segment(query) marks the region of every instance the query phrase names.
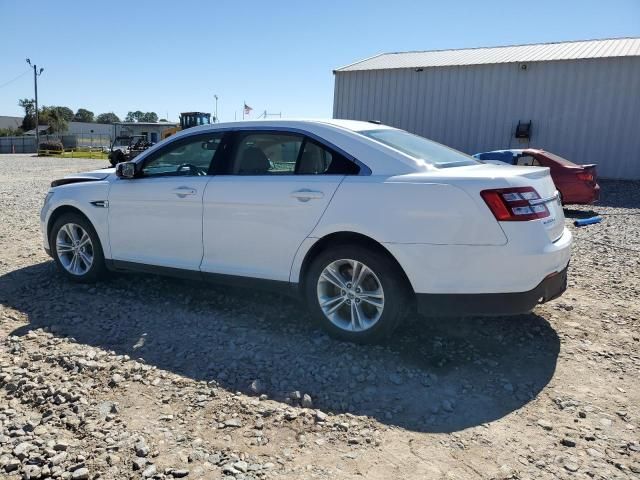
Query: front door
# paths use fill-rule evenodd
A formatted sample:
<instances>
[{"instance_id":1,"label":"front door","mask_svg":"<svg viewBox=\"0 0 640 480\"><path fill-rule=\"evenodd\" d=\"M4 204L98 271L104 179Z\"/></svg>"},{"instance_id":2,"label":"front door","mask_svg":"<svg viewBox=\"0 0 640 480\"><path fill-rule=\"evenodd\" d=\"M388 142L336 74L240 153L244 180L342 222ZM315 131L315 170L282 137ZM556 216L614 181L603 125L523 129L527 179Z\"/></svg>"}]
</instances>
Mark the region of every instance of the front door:
<instances>
[{"instance_id":1,"label":"front door","mask_svg":"<svg viewBox=\"0 0 640 480\"><path fill-rule=\"evenodd\" d=\"M109 233L112 256L115 260L182 269L198 270L203 255L202 230L203 195L210 179L209 170L222 136L220 133L209 133L179 139L170 143L145 159L139 178L129 179L118 179L112 184L109 194Z\"/></svg>"},{"instance_id":2,"label":"front door","mask_svg":"<svg viewBox=\"0 0 640 480\"><path fill-rule=\"evenodd\" d=\"M203 222L204 255L201 269L206 272L288 281L292 263L297 250L317 224L346 173L353 173L354 165L343 165L346 159L299 134L276 132L239 132L231 150L229 173L213 177L205 192Z\"/></svg>"}]
</instances>

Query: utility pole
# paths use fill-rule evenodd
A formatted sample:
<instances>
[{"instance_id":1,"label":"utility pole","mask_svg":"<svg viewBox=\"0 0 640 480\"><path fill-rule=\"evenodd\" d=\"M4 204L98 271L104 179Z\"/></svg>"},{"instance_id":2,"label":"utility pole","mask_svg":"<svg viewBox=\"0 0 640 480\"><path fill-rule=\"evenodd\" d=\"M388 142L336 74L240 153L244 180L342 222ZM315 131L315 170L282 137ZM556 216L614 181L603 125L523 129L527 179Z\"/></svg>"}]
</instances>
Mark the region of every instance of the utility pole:
<instances>
[{"instance_id":1,"label":"utility pole","mask_svg":"<svg viewBox=\"0 0 640 480\"><path fill-rule=\"evenodd\" d=\"M217 94L214 94L215 102L215 123L219 123L218 112L218 98L219 98Z\"/></svg>"},{"instance_id":2,"label":"utility pole","mask_svg":"<svg viewBox=\"0 0 640 480\"><path fill-rule=\"evenodd\" d=\"M37 65L31 63L30 59L27 57L26 62L33 68L34 74L34 79L35 101L35 112L36 128L35 126L36 132L36 154L39 155L39 124L38 101L37 78L42 73L44 69L40 68L38 71Z\"/></svg>"}]
</instances>

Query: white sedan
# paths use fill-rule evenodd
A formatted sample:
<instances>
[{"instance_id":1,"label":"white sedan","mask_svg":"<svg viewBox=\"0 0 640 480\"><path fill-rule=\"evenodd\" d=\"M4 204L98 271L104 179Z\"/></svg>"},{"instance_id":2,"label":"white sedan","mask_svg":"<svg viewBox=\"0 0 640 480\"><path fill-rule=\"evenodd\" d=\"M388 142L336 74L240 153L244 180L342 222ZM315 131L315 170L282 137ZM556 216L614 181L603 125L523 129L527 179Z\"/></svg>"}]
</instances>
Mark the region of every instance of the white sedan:
<instances>
[{"instance_id":1,"label":"white sedan","mask_svg":"<svg viewBox=\"0 0 640 480\"><path fill-rule=\"evenodd\" d=\"M40 216L45 247L68 279L93 283L107 271L132 270L211 280L233 285L273 288L305 297L313 316L331 335L351 341L368 342L386 339L410 310L429 315L502 315L528 312L537 304L558 297L565 289L572 240L548 168L487 165L457 151L407 132L375 123L342 120L302 121L281 120L215 124L186 130L158 144L118 167L74 175L53 182Z\"/></svg>"}]
</instances>

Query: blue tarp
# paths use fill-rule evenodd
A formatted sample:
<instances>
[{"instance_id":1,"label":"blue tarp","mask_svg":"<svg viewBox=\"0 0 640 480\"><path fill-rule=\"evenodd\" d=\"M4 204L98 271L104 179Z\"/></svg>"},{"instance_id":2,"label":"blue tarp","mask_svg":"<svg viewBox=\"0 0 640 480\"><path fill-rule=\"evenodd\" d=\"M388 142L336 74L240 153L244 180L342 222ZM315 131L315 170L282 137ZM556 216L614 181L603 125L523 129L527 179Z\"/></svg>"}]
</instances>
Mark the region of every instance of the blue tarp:
<instances>
[{"instance_id":1,"label":"blue tarp","mask_svg":"<svg viewBox=\"0 0 640 480\"><path fill-rule=\"evenodd\" d=\"M509 164L515 164L516 156L513 152L509 151L495 151L489 152L478 153L472 156L480 160L489 160L500 161Z\"/></svg>"}]
</instances>

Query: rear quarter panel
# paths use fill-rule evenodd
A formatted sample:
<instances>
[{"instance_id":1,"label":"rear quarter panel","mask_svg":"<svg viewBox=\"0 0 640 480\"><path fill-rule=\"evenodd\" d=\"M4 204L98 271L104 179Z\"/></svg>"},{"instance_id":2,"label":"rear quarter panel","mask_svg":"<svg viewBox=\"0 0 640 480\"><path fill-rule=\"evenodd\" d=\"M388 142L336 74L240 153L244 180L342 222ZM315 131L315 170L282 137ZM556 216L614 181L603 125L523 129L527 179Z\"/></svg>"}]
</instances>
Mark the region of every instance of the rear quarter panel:
<instances>
[{"instance_id":1,"label":"rear quarter panel","mask_svg":"<svg viewBox=\"0 0 640 480\"><path fill-rule=\"evenodd\" d=\"M412 179L411 174L393 177L370 176L366 177L356 176L346 178L336 192L327 210L310 236L320 238L335 232L344 231L360 233L368 236L381 243L414 243L448 245L504 245L507 240L502 230L486 206L478 204L463 188L436 180Z\"/></svg>"}]
</instances>

